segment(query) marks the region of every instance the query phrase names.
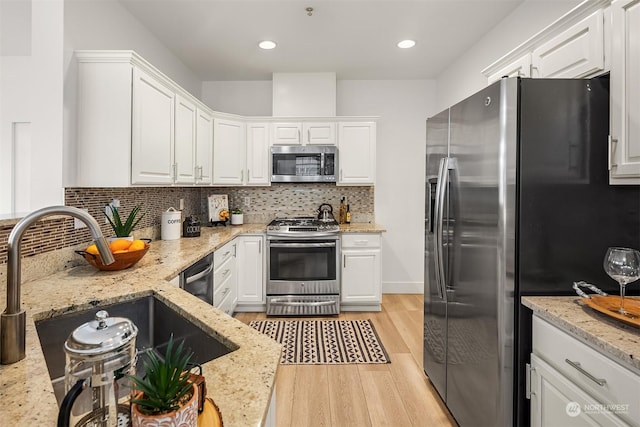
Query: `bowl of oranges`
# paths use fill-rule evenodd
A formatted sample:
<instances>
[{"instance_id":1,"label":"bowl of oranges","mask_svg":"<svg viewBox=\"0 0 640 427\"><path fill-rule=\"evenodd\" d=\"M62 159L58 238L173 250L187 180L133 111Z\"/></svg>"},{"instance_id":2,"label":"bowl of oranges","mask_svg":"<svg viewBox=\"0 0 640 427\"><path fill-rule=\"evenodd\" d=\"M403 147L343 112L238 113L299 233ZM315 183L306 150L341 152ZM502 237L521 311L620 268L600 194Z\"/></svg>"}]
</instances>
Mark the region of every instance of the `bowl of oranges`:
<instances>
[{"instance_id":1,"label":"bowl of oranges","mask_svg":"<svg viewBox=\"0 0 640 427\"><path fill-rule=\"evenodd\" d=\"M131 241L127 239L116 239L111 242L109 246L115 260L114 263L106 265L102 263L102 260L95 244L90 245L84 250L75 252L84 257L86 261L98 269L106 271L115 271L129 268L136 264L148 251L150 239L140 239Z\"/></svg>"}]
</instances>

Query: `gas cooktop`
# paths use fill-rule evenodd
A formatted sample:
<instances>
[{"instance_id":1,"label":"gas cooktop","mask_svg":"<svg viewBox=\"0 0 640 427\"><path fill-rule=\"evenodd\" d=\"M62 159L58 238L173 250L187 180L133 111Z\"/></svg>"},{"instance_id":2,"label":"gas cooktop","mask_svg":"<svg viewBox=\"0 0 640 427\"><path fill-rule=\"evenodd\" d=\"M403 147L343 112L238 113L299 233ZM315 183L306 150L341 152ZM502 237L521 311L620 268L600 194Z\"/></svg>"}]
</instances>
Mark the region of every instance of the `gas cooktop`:
<instances>
[{"instance_id":1,"label":"gas cooktop","mask_svg":"<svg viewBox=\"0 0 640 427\"><path fill-rule=\"evenodd\" d=\"M312 217L295 217L291 218L277 218L267 225L267 234L278 233L286 233L297 234L323 232L331 232L335 233L339 232L339 225L335 219L322 220Z\"/></svg>"}]
</instances>

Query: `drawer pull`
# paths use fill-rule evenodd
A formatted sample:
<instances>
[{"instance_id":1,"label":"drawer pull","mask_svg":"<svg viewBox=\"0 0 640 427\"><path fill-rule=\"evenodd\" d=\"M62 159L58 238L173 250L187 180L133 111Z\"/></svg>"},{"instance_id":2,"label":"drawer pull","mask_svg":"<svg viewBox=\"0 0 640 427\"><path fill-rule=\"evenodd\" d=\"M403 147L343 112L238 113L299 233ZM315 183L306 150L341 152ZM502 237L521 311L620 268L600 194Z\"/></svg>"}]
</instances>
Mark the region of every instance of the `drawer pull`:
<instances>
[{"instance_id":1,"label":"drawer pull","mask_svg":"<svg viewBox=\"0 0 640 427\"><path fill-rule=\"evenodd\" d=\"M606 380L604 379L600 379L594 376L590 373L582 368L580 363L579 362L575 362L565 358L565 362L574 368L594 382L600 386L604 386L606 384Z\"/></svg>"},{"instance_id":2,"label":"drawer pull","mask_svg":"<svg viewBox=\"0 0 640 427\"><path fill-rule=\"evenodd\" d=\"M223 276L227 276L230 272L231 271L230 269L226 269L222 274Z\"/></svg>"}]
</instances>

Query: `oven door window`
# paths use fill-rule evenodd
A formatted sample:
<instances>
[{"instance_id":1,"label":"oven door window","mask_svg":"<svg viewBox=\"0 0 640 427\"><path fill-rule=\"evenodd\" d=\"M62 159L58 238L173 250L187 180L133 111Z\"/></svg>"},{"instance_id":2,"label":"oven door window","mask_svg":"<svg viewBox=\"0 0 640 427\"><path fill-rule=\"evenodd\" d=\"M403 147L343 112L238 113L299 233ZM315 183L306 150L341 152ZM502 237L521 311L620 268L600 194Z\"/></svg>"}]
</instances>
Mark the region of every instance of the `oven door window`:
<instances>
[{"instance_id":1,"label":"oven door window","mask_svg":"<svg viewBox=\"0 0 640 427\"><path fill-rule=\"evenodd\" d=\"M336 280L337 271L336 264L336 246L335 242L297 242L293 243L273 242L270 246L270 280L287 281L313 281Z\"/></svg>"}]
</instances>

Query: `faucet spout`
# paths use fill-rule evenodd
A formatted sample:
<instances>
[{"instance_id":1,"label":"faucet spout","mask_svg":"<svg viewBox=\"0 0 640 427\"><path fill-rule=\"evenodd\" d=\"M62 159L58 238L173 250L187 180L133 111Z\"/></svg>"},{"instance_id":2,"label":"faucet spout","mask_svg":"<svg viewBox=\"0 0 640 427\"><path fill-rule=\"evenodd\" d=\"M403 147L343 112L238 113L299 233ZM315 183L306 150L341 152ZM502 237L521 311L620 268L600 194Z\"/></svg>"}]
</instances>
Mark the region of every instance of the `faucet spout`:
<instances>
[{"instance_id":1,"label":"faucet spout","mask_svg":"<svg viewBox=\"0 0 640 427\"><path fill-rule=\"evenodd\" d=\"M114 262L113 256L96 220L85 211L74 207L64 206L51 206L34 211L26 216L14 226L9 236L7 244L7 306L5 310L0 316L0 364L9 364L17 362L25 358L26 313L21 307L21 241L26 230L37 221L45 217L53 215L64 215L73 217L82 221L88 226L104 264L110 264Z\"/></svg>"}]
</instances>

